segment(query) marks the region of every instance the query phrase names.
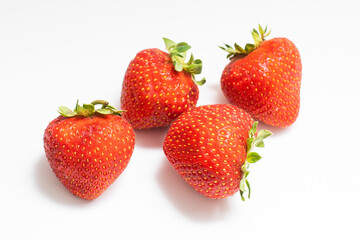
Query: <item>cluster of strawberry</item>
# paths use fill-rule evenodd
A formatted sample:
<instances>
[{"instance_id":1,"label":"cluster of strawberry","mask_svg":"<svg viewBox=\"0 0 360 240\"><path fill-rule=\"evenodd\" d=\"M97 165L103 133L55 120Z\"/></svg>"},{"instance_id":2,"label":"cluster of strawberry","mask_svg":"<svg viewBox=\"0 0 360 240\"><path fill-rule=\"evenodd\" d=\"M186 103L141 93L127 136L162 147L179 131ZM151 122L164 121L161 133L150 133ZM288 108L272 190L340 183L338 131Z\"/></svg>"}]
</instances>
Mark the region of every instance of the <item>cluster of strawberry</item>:
<instances>
[{"instance_id":1,"label":"cluster of strawberry","mask_svg":"<svg viewBox=\"0 0 360 240\"><path fill-rule=\"evenodd\" d=\"M265 39L270 33L259 25L259 30L252 30L255 44L248 44L243 48L236 44L232 47L228 45L220 48L228 52L229 63L222 72L221 83L222 91L231 104L216 104L196 107L199 95L198 86L205 84L205 79L195 81L195 75L202 72L202 61L191 56L185 61L190 46L184 42L176 43L164 37L167 53L158 49L147 49L139 52L129 65L124 78L121 95L121 107L124 111L118 110L102 100L96 100L90 104L76 105L74 110L64 107L59 108L60 116L50 122L44 133L44 147L47 158L56 176L72 194L85 199L93 199L98 197L113 183L126 167L133 153L135 142L134 129L145 129L170 125L163 144L163 150L170 163L186 182L202 195L211 198L224 198L240 192L242 200L245 190L250 197L250 185L247 179L249 172L249 165L261 159L260 155L254 151L256 147L264 147L264 139L272 134L267 130L257 131L257 120L276 127L286 127L294 123L298 115L300 105L301 63L299 52L294 44L286 38Z\"/></svg>"}]
</instances>

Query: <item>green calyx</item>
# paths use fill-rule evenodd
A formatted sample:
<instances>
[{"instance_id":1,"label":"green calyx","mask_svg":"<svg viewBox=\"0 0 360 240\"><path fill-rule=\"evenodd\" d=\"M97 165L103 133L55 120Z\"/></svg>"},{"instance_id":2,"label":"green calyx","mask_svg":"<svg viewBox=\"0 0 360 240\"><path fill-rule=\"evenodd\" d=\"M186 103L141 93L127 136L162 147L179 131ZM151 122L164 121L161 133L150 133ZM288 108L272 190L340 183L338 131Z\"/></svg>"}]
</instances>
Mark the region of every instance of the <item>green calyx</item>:
<instances>
[{"instance_id":1,"label":"green calyx","mask_svg":"<svg viewBox=\"0 0 360 240\"><path fill-rule=\"evenodd\" d=\"M163 38L164 41L167 49L170 55L172 61L174 65L175 70L179 72L183 71L183 70L190 73L193 80L196 84L200 86L204 85L206 81L204 77L202 80L197 81L195 80L195 76L196 74L200 74L202 70L202 61L199 59L194 59L193 54L191 54L190 58L186 63L185 60L187 51L192 47L188 45L188 44L184 42L176 43L173 41L169 39L165 38Z\"/></svg>"},{"instance_id":2,"label":"green calyx","mask_svg":"<svg viewBox=\"0 0 360 240\"><path fill-rule=\"evenodd\" d=\"M219 47L222 49L227 52L228 52L227 58L230 59L240 56L245 56L249 54L251 52L259 47L264 40L265 42L265 37L269 36L269 35L271 31L269 30L268 32L267 25L264 30L259 23L258 29L259 27L259 31L258 31L254 28L252 32L251 33L254 40L254 44L249 43L245 45L245 48L240 47L237 43L234 44L234 48L227 44L225 44L225 47Z\"/></svg>"},{"instance_id":3,"label":"green calyx","mask_svg":"<svg viewBox=\"0 0 360 240\"><path fill-rule=\"evenodd\" d=\"M250 164L255 163L261 159L261 157L257 152L253 152L256 147L264 148L264 142L263 140L273 134L268 130L260 130L256 135L258 122L256 121L255 121L252 126L252 127L249 132L249 136L247 140L247 158L241 169L244 174L243 177L240 182L240 192L241 198L244 202L246 200L245 199L243 195L246 190L247 187L248 189L248 198L250 198L251 190L249 182L247 178L249 174L249 168Z\"/></svg>"},{"instance_id":4,"label":"green calyx","mask_svg":"<svg viewBox=\"0 0 360 240\"><path fill-rule=\"evenodd\" d=\"M67 107L63 106L59 107L58 111L62 116L67 117L74 117L76 116L89 117L96 113L102 114L105 115L112 114L121 116L122 111L124 110L118 110L114 107L109 105L110 104L106 101L102 100L96 100L88 104L83 104L81 107L78 103L78 100L77 102L74 110L72 110ZM95 106L98 105L102 105L101 108L96 109Z\"/></svg>"}]
</instances>

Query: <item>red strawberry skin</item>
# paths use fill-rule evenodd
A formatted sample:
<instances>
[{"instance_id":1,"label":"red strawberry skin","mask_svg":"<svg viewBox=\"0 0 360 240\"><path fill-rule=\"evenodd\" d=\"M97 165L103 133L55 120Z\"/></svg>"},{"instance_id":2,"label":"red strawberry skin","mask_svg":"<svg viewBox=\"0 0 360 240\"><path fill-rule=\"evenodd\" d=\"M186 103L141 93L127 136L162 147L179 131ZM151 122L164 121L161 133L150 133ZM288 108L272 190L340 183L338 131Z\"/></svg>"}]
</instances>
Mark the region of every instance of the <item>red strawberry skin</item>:
<instances>
[{"instance_id":1,"label":"red strawberry skin","mask_svg":"<svg viewBox=\"0 0 360 240\"><path fill-rule=\"evenodd\" d=\"M254 118L272 126L281 127L286 127L291 125L297 118L300 106L300 91L302 72L302 66L299 52L294 43L285 38L274 38L274 39L263 41L259 47L247 55L233 58L223 71L221 79L221 87L225 96L230 102L247 111Z\"/></svg>"},{"instance_id":2,"label":"red strawberry skin","mask_svg":"<svg viewBox=\"0 0 360 240\"><path fill-rule=\"evenodd\" d=\"M125 111L123 115L135 129L143 129L157 127L167 126L182 113L192 108L196 105L199 95L198 87L192 79L190 73L183 71L179 72L174 69L174 66L168 53L155 48L140 51L130 63L124 77L121 96L121 108Z\"/></svg>"},{"instance_id":3,"label":"red strawberry skin","mask_svg":"<svg viewBox=\"0 0 360 240\"><path fill-rule=\"evenodd\" d=\"M239 184L243 174L241 167L245 162L247 154L247 143L248 133L254 121L249 114L234 105L224 104L216 104L197 107L183 114L176 120L172 124L166 136L163 146L165 154L173 167L182 177L185 181L201 194L207 197L216 199L225 198L239 191Z\"/></svg>"},{"instance_id":4,"label":"red strawberry skin","mask_svg":"<svg viewBox=\"0 0 360 240\"><path fill-rule=\"evenodd\" d=\"M106 115L94 114L93 116L87 117L66 117L60 116L50 122L45 131L44 136L44 145L46 156L51 167L56 176L71 193L81 198L89 200L97 198L114 182L127 166L132 154L134 148L135 138L134 132L128 121L117 115Z\"/></svg>"}]
</instances>

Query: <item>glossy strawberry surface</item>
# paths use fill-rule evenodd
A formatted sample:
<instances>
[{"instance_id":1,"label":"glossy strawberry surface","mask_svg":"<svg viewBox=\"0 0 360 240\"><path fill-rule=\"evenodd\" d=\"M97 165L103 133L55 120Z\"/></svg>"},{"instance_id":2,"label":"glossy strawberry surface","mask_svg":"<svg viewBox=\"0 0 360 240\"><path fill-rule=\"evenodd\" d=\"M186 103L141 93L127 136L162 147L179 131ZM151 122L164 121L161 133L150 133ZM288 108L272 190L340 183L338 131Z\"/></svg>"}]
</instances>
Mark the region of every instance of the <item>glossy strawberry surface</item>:
<instances>
[{"instance_id":1,"label":"glossy strawberry surface","mask_svg":"<svg viewBox=\"0 0 360 240\"><path fill-rule=\"evenodd\" d=\"M254 119L262 121L270 125L278 127L286 127L291 125L297 119L300 107L300 92L302 72L302 66L299 52L294 43L285 38L276 38L264 41L254 50L246 55L234 56L223 71L221 79L221 87L225 96L229 101L250 113Z\"/></svg>"},{"instance_id":2,"label":"glossy strawberry surface","mask_svg":"<svg viewBox=\"0 0 360 240\"><path fill-rule=\"evenodd\" d=\"M227 197L239 191L239 185L244 173L241 169L246 160L247 154L247 142L248 134L254 122L250 115L241 109L235 106L226 104L218 104L197 107L183 114L176 120L172 124L166 136L163 146L164 151L170 163L186 182L198 192L206 197L218 199Z\"/></svg>"},{"instance_id":3,"label":"glossy strawberry surface","mask_svg":"<svg viewBox=\"0 0 360 240\"><path fill-rule=\"evenodd\" d=\"M121 108L125 111L123 115L135 129L143 129L155 127L167 126L182 113L192 108L196 105L199 95L198 87L194 82L190 73L183 71L176 71L169 54L158 49L147 49L138 53L128 66L123 82L121 97Z\"/></svg>"},{"instance_id":4,"label":"glossy strawberry surface","mask_svg":"<svg viewBox=\"0 0 360 240\"><path fill-rule=\"evenodd\" d=\"M56 176L71 193L81 198L89 200L96 198L104 192L118 177L124 170L128 164L133 152L135 140L135 136L131 126L126 120L117 115L102 115L97 113L89 117L66 117L60 116L50 122L45 131L44 136L44 145L46 156L51 167Z\"/></svg>"}]
</instances>

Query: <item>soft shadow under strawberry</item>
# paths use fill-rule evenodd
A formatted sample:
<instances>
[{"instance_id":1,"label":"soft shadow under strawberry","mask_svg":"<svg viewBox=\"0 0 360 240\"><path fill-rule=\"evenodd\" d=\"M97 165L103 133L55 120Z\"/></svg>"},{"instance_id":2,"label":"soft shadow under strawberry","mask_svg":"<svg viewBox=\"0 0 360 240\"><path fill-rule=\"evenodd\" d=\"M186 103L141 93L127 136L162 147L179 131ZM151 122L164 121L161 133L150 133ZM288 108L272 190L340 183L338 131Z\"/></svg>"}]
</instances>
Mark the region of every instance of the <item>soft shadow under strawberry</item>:
<instances>
[{"instance_id":1,"label":"soft shadow under strawberry","mask_svg":"<svg viewBox=\"0 0 360 240\"><path fill-rule=\"evenodd\" d=\"M288 128L277 127L271 126L260 121L259 121L258 125L258 129L260 130L262 129L266 129L270 131L274 134L275 138L279 133L279 135L284 133L288 131L292 128L292 126L286 127Z\"/></svg>"},{"instance_id":2,"label":"soft shadow under strawberry","mask_svg":"<svg viewBox=\"0 0 360 240\"><path fill-rule=\"evenodd\" d=\"M61 183L56 177L52 171L47 160L45 156L42 156L36 164L34 172L35 176L35 180L38 187L41 192L48 197L57 202L75 207L84 206L92 202L93 201L87 201L80 198L76 197L69 192Z\"/></svg>"},{"instance_id":3,"label":"soft shadow under strawberry","mask_svg":"<svg viewBox=\"0 0 360 240\"><path fill-rule=\"evenodd\" d=\"M211 95L214 97L209 100L213 99L214 99L213 105L214 104L229 104L229 102L226 98L221 90L221 86L217 84L213 84L211 85L209 84L208 88L211 92Z\"/></svg>"},{"instance_id":4,"label":"soft shadow under strawberry","mask_svg":"<svg viewBox=\"0 0 360 240\"><path fill-rule=\"evenodd\" d=\"M151 148L162 148L163 143L166 133L167 132L169 128L167 127L161 127L159 128L145 129L139 130L135 130L135 144L142 147Z\"/></svg>"},{"instance_id":5,"label":"soft shadow under strawberry","mask_svg":"<svg viewBox=\"0 0 360 240\"><path fill-rule=\"evenodd\" d=\"M222 218L226 216L229 211L227 211L229 207L228 203L228 199L216 200L205 197L198 193L183 180L176 172L169 163L167 159L164 159L162 164L158 171L157 178L160 186L168 198L177 208L181 213L190 218L194 220L206 221L217 220Z\"/></svg>"}]
</instances>

